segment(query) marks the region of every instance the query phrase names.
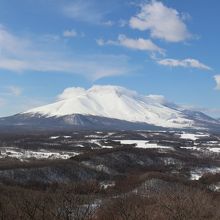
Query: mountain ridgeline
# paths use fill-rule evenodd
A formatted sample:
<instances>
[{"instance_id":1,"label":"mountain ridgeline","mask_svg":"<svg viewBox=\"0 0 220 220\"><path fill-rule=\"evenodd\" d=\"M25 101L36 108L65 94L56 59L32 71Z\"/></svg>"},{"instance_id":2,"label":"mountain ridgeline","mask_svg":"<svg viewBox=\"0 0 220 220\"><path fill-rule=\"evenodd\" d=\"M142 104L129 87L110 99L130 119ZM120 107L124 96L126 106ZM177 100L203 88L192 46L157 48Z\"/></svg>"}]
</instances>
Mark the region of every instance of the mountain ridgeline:
<instances>
[{"instance_id":1,"label":"mountain ridgeline","mask_svg":"<svg viewBox=\"0 0 220 220\"><path fill-rule=\"evenodd\" d=\"M152 95L147 96L141 95L134 91L129 90L122 87L114 86L94 86L87 90L80 88L68 88L59 96L57 101L51 104L32 109L22 113L0 119L0 129L8 131L19 130L25 130L29 131L34 130L49 130L53 131L72 130L85 130L89 129L98 130L141 130L154 129L158 130L175 129L188 129L220 131L220 121L210 117L201 112L189 110L168 101L162 96Z\"/></svg>"}]
</instances>

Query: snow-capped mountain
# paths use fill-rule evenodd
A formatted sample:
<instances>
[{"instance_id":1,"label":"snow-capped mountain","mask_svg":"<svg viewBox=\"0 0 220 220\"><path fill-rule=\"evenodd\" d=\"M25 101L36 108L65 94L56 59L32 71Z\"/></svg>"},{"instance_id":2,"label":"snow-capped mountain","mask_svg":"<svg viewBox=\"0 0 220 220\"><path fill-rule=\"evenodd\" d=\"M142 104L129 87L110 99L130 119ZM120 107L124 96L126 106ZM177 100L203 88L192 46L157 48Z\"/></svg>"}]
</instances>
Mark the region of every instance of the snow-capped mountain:
<instances>
[{"instance_id":1,"label":"snow-capped mountain","mask_svg":"<svg viewBox=\"0 0 220 220\"><path fill-rule=\"evenodd\" d=\"M62 94L58 96L58 100L54 103L29 110L23 113L10 117L1 119L0 124L11 123L18 125L24 125L29 124L41 126L55 126L60 125L65 126L91 127L96 128L100 127L115 128L125 129L129 127L137 129L151 126L167 128L195 128L220 127L220 123L216 120L200 112L188 110L167 101L161 96L151 95L147 96L139 94L137 92L126 89L122 87L114 86L94 86L87 90L80 88L67 88Z\"/></svg>"},{"instance_id":2,"label":"snow-capped mountain","mask_svg":"<svg viewBox=\"0 0 220 220\"><path fill-rule=\"evenodd\" d=\"M166 106L166 101L159 96L146 96L140 95L133 91L131 91L121 87L111 86L95 86L90 89L86 90L79 88L73 88L67 89L59 96L59 100L52 104L51 104L30 110L24 113L34 115L38 114L47 117L59 117L76 114L85 115L90 115L111 118L133 122L139 122L166 127L189 127L193 125L193 121L186 117L179 111Z\"/></svg>"}]
</instances>

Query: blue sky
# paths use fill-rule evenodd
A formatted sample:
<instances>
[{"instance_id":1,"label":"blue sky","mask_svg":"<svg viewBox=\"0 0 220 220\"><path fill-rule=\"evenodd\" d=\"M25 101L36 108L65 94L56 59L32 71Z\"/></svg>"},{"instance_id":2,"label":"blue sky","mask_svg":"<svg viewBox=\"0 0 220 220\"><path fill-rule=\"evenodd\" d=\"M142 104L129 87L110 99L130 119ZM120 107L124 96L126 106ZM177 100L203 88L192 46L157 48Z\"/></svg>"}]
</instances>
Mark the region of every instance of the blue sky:
<instances>
[{"instance_id":1,"label":"blue sky","mask_svg":"<svg viewBox=\"0 0 220 220\"><path fill-rule=\"evenodd\" d=\"M110 84L123 86L143 94L156 94L165 96L169 100L193 109L197 109L216 117L220 117L220 64L219 60L220 54L220 31L218 23L220 19L220 0L187 0L181 1L167 0L161 1L91 0L0 0L0 116L10 115L41 105L55 101L57 96L67 87L81 87L88 88L95 84L103 85Z\"/></svg>"}]
</instances>

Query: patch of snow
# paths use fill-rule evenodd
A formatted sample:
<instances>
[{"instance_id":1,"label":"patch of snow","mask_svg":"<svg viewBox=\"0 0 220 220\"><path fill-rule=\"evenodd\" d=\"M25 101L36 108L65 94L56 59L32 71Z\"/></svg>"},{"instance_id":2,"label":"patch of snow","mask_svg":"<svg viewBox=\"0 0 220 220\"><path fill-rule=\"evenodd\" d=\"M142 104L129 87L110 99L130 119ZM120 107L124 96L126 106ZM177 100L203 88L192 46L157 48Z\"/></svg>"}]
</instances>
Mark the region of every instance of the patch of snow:
<instances>
[{"instance_id":1,"label":"patch of snow","mask_svg":"<svg viewBox=\"0 0 220 220\"><path fill-rule=\"evenodd\" d=\"M115 134L115 132L110 132L109 131L108 136L111 136Z\"/></svg>"},{"instance_id":2,"label":"patch of snow","mask_svg":"<svg viewBox=\"0 0 220 220\"><path fill-rule=\"evenodd\" d=\"M77 144L76 147L80 147L81 148L86 147L82 144Z\"/></svg>"},{"instance_id":3,"label":"patch of snow","mask_svg":"<svg viewBox=\"0 0 220 220\"><path fill-rule=\"evenodd\" d=\"M194 141L199 139L203 137L208 137L211 135L207 134L203 134L189 133L182 133L180 137L182 139L186 139L193 140Z\"/></svg>"},{"instance_id":4,"label":"patch of snow","mask_svg":"<svg viewBox=\"0 0 220 220\"><path fill-rule=\"evenodd\" d=\"M216 153L220 153L220 148L208 148L209 151Z\"/></svg>"},{"instance_id":5,"label":"patch of snow","mask_svg":"<svg viewBox=\"0 0 220 220\"><path fill-rule=\"evenodd\" d=\"M101 138L103 136L97 135L86 135L85 138Z\"/></svg>"},{"instance_id":6,"label":"patch of snow","mask_svg":"<svg viewBox=\"0 0 220 220\"><path fill-rule=\"evenodd\" d=\"M57 139L61 136L51 136L49 139L55 140L53 139Z\"/></svg>"},{"instance_id":7,"label":"patch of snow","mask_svg":"<svg viewBox=\"0 0 220 220\"><path fill-rule=\"evenodd\" d=\"M91 143L93 143L98 145L99 147L104 148L110 148L108 149L112 148L113 148L113 147L109 145L101 144L99 138L98 140L96 139L92 139L88 141Z\"/></svg>"},{"instance_id":8,"label":"patch of snow","mask_svg":"<svg viewBox=\"0 0 220 220\"><path fill-rule=\"evenodd\" d=\"M207 144L219 144L219 141L207 141Z\"/></svg>"},{"instance_id":9,"label":"patch of snow","mask_svg":"<svg viewBox=\"0 0 220 220\"><path fill-rule=\"evenodd\" d=\"M214 167L210 168L198 168L194 170L193 169L190 173L191 175L190 179L193 180L198 180L206 173L211 173L213 174L220 173L220 167Z\"/></svg>"},{"instance_id":10,"label":"patch of snow","mask_svg":"<svg viewBox=\"0 0 220 220\"><path fill-rule=\"evenodd\" d=\"M220 182L213 184L212 184L207 188L211 189L212 191L219 192L220 192Z\"/></svg>"},{"instance_id":11,"label":"patch of snow","mask_svg":"<svg viewBox=\"0 0 220 220\"><path fill-rule=\"evenodd\" d=\"M105 182L101 182L100 184L100 188L103 189L107 189L111 187L114 187L115 186L115 182L113 181L106 182L105 180Z\"/></svg>"},{"instance_id":12,"label":"patch of snow","mask_svg":"<svg viewBox=\"0 0 220 220\"><path fill-rule=\"evenodd\" d=\"M100 139L91 139L87 141L90 143L96 144L101 147L103 146L100 144Z\"/></svg>"},{"instance_id":13,"label":"patch of snow","mask_svg":"<svg viewBox=\"0 0 220 220\"><path fill-rule=\"evenodd\" d=\"M193 150L206 152L219 153L220 153L220 148L211 147L207 147L203 146L205 147L199 147L194 146L190 147L180 147L180 148L189 150Z\"/></svg>"},{"instance_id":14,"label":"patch of snow","mask_svg":"<svg viewBox=\"0 0 220 220\"><path fill-rule=\"evenodd\" d=\"M21 160L26 160L34 158L35 159L68 159L74 156L78 155L78 153L74 152L51 152L43 150L37 151L26 150L20 149L15 149L17 148L11 149L7 149L7 148L5 149L0 151L0 158L7 158L5 157L11 158L15 158Z\"/></svg>"},{"instance_id":15,"label":"patch of snow","mask_svg":"<svg viewBox=\"0 0 220 220\"><path fill-rule=\"evenodd\" d=\"M156 149L154 148L167 149L173 149L172 147L159 145L155 143L149 143L149 141L143 140L118 140L116 141L120 141L121 144L130 145L135 144L136 146L134 147L138 148L151 149L151 148Z\"/></svg>"},{"instance_id":16,"label":"patch of snow","mask_svg":"<svg viewBox=\"0 0 220 220\"><path fill-rule=\"evenodd\" d=\"M201 148L194 146L192 147L181 147L179 148L191 150L196 150L200 151L201 149Z\"/></svg>"},{"instance_id":17,"label":"patch of snow","mask_svg":"<svg viewBox=\"0 0 220 220\"><path fill-rule=\"evenodd\" d=\"M114 147L111 146L105 145L102 145L102 148L110 149Z\"/></svg>"}]
</instances>

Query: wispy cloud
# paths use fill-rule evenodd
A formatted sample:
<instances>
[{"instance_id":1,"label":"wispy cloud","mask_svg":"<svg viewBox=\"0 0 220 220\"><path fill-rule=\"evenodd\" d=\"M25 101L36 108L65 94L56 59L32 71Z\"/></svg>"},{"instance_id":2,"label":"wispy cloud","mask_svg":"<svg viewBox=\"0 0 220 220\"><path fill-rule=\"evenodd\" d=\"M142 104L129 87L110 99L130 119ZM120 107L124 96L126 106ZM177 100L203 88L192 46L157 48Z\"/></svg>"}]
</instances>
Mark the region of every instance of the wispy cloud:
<instances>
[{"instance_id":1,"label":"wispy cloud","mask_svg":"<svg viewBox=\"0 0 220 220\"><path fill-rule=\"evenodd\" d=\"M151 37L155 38L162 39L169 42L179 42L184 41L190 38L192 36L191 35L185 23L184 24L184 19L178 11L172 8L170 8L165 5L161 2L154 0L151 1L147 3L141 4L139 13L131 18L129 23L131 28L136 29L143 31L147 30L151 32L150 33Z\"/></svg>"},{"instance_id":2,"label":"wispy cloud","mask_svg":"<svg viewBox=\"0 0 220 220\"><path fill-rule=\"evenodd\" d=\"M69 38L73 38L77 36L79 34L73 29L69 30L65 30L63 33L63 36Z\"/></svg>"},{"instance_id":3,"label":"wispy cloud","mask_svg":"<svg viewBox=\"0 0 220 220\"><path fill-rule=\"evenodd\" d=\"M77 74L81 75L93 80L96 80L103 77L114 76L129 73L132 69L128 63L128 57L121 55L90 54L82 55L78 55L71 51L66 48L63 42L59 39L55 41L50 42L47 37L47 41L41 40L39 43L39 40L32 37L31 39L17 36L8 31L4 26L0 26L0 69L4 69L16 72L32 71L47 72L55 72Z\"/></svg>"},{"instance_id":4,"label":"wispy cloud","mask_svg":"<svg viewBox=\"0 0 220 220\"><path fill-rule=\"evenodd\" d=\"M5 99L4 99L0 97L0 107L1 107L5 106L6 102Z\"/></svg>"},{"instance_id":5,"label":"wispy cloud","mask_svg":"<svg viewBox=\"0 0 220 220\"><path fill-rule=\"evenodd\" d=\"M214 77L216 84L216 89L219 90L220 90L220 75L215 75Z\"/></svg>"},{"instance_id":6,"label":"wispy cloud","mask_svg":"<svg viewBox=\"0 0 220 220\"><path fill-rule=\"evenodd\" d=\"M3 98L1 99L6 100L8 98L12 98L13 95L16 98L22 95L23 89L21 87L13 85L10 85L8 86L1 87L0 94L0 98Z\"/></svg>"},{"instance_id":7,"label":"wispy cloud","mask_svg":"<svg viewBox=\"0 0 220 220\"><path fill-rule=\"evenodd\" d=\"M92 24L100 25L111 26L113 25L113 22L105 19L106 14L108 14L109 13L105 10L101 9L102 8L97 6L99 5L93 0L77 0L68 4L63 7L63 12L66 16L75 20Z\"/></svg>"},{"instance_id":8,"label":"wispy cloud","mask_svg":"<svg viewBox=\"0 0 220 220\"><path fill-rule=\"evenodd\" d=\"M211 116L212 117L216 118L220 118L220 108L212 108L202 107L190 105L182 105L182 107L193 111L197 111L202 112L206 114Z\"/></svg>"},{"instance_id":9,"label":"wispy cloud","mask_svg":"<svg viewBox=\"0 0 220 220\"><path fill-rule=\"evenodd\" d=\"M162 54L166 53L165 52L165 50L161 48L154 43L149 39L138 38L136 39L129 38L124 35L119 35L118 39L115 41L110 40L106 41L102 40L104 39L99 39L97 40L97 44L101 46L107 45L111 45L122 46L130 49L143 51L152 52L156 52Z\"/></svg>"},{"instance_id":10,"label":"wispy cloud","mask_svg":"<svg viewBox=\"0 0 220 220\"><path fill-rule=\"evenodd\" d=\"M109 27L114 25L115 23L113 21L109 20L105 21L104 21L99 24L101 24L105 26L109 26Z\"/></svg>"},{"instance_id":11,"label":"wispy cloud","mask_svg":"<svg viewBox=\"0 0 220 220\"><path fill-rule=\"evenodd\" d=\"M118 22L119 27L125 27L128 23L128 21L124 19L120 19Z\"/></svg>"},{"instance_id":12,"label":"wispy cloud","mask_svg":"<svg viewBox=\"0 0 220 220\"><path fill-rule=\"evenodd\" d=\"M7 87L7 92L8 90L9 95L18 96L20 96L22 93L22 88L21 88L17 86L12 85Z\"/></svg>"},{"instance_id":13,"label":"wispy cloud","mask_svg":"<svg viewBox=\"0 0 220 220\"><path fill-rule=\"evenodd\" d=\"M160 65L172 67L180 67L191 68L195 68L205 70L211 71L212 69L212 68L206 65L195 59L189 58L181 60L173 59L167 59L157 60L157 63Z\"/></svg>"},{"instance_id":14,"label":"wispy cloud","mask_svg":"<svg viewBox=\"0 0 220 220\"><path fill-rule=\"evenodd\" d=\"M0 113L1 117L12 115L29 110L30 109L44 105L53 100L48 100L44 98L23 96L20 96L14 99L8 96L4 96L6 97L0 98L0 107L3 107L1 108L0 109Z\"/></svg>"}]
</instances>

